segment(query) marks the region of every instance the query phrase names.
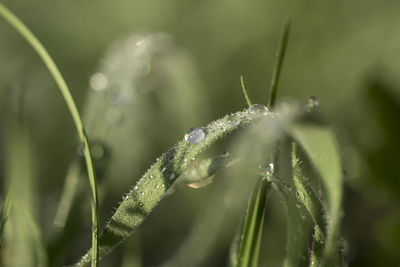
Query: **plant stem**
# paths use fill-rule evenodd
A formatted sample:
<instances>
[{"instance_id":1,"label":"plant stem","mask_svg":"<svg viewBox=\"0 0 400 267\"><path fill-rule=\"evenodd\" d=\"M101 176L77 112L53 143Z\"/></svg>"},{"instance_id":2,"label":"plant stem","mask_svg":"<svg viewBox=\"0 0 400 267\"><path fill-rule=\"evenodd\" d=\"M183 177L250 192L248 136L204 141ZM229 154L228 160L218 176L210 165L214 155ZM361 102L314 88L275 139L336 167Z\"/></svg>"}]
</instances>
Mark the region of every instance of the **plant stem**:
<instances>
[{"instance_id":1,"label":"plant stem","mask_svg":"<svg viewBox=\"0 0 400 267\"><path fill-rule=\"evenodd\" d=\"M43 61L57 84L70 113L76 128L80 140L84 148L84 156L91 189L92 199L91 203L92 209L92 253L91 266L98 266L98 244L97 239L99 227L98 224L99 219L98 202L96 177L92 159L91 156L89 142L80 116L74 100L66 83L62 75L54 62L44 47L29 29L9 10L2 4L0 2L0 14L16 31L20 33L25 40L29 43Z\"/></svg>"},{"instance_id":2,"label":"plant stem","mask_svg":"<svg viewBox=\"0 0 400 267\"><path fill-rule=\"evenodd\" d=\"M272 77L269 90L269 99L268 108L271 109L274 107L277 93L277 89L284 58L285 57L288 40L290 29L291 22L290 18L287 18L282 31L281 37L276 55L275 63Z\"/></svg>"},{"instance_id":3,"label":"plant stem","mask_svg":"<svg viewBox=\"0 0 400 267\"><path fill-rule=\"evenodd\" d=\"M241 75L240 77L241 85L243 92L244 95L247 103L249 107L253 104L252 103L251 100L249 96L245 85L243 76Z\"/></svg>"}]
</instances>

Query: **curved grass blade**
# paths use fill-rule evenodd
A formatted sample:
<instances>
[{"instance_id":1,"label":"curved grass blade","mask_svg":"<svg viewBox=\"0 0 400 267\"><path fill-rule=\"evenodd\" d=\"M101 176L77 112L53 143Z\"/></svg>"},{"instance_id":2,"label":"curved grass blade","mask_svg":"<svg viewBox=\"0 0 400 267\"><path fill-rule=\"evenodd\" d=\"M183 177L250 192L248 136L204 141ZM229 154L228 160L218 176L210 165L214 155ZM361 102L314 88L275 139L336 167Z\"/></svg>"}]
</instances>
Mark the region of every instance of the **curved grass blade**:
<instances>
[{"instance_id":1,"label":"curved grass blade","mask_svg":"<svg viewBox=\"0 0 400 267\"><path fill-rule=\"evenodd\" d=\"M205 134L204 138L199 144L192 144L184 140L179 142L162 155L142 177L133 189L129 191L108 223L99 238L100 248L99 252L101 257L107 254L118 244L130 235L144 220L163 197L167 190L182 173L189 167L199 154L203 152L220 139L247 124L258 119L272 116L272 112L266 115L262 112L257 112L245 110L224 117L209 124L201 129ZM90 250L80 261L76 266L87 266L90 258Z\"/></svg>"},{"instance_id":2,"label":"curved grass blade","mask_svg":"<svg viewBox=\"0 0 400 267\"><path fill-rule=\"evenodd\" d=\"M187 126L207 116L207 100L201 87L201 82L190 56L180 49L169 34L161 32L155 33L131 34L121 40L114 41L104 54L95 73L89 78L90 86L88 90L82 114L84 124L91 141L92 154L96 167L96 173L101 199L105 202L98 204L106 211L112 208L108 199L117 199L120 193L133 183L132 177L138 177L143 173L139 173L152 158L149 152L159 148L161 144L171 143L171 136L175 136L183 132ZM77 175L75 166L81 158L70 164L65 181L64 189L56 214L55 225L58 232L62 231L69 217L79 217L83 210L70 210L74 203L84 192L78 189L78 185L75 181L85 177L84 166L79 164L80 171ZM59 235L53 234L57 243L65 243ZM159 136L159 129L168 129L168 133ZM170 101L159 101L155 106L155 99L167 99ZM153 125L158 125L157 130Z\"/></svg>"},{"instance_id":3,"label":"curved grass blade","mask_svg":"<svg viewBox=\"0 0 400 267\"><path fill-rule=\"evenodd\" d=\"M342 182L341 164L336 142L334 136L328 128L314 125L293 124L289 129L292 135L304 149L316 169L320 174L327 203L326 225L326 235L325 246L321 261L321 266L334 266L338 264L337 256L340 244L340 223L342 215L341 205L342 197ZM318 221L318 226L323 228L323 224L318 217L317 211L319 207L314 208L310 206L313 210L314 215Z\"/></svg>"},{"instance_id":4,"label":"curved grass blade","mask_svg":"<svg viewBox=\"0 0 400 267\"><path fill-rule=\"evenodd\" d=\"M93 266L98 266L98 244L97 239L99 227L98 224L99 220L97 188L95 171L94 170L93 161L91 157L89 142L80 116L74 100L66 83L62 75L54 62L44 47L29 29L9 10L2 4L0 2L0 15L29 43L43 61L51 74L60 90L60 91L68 108L76 128L79 138L83 145L85 161L87 169L92 197L91 201L92 211L92 238L93 250L91 264Z\"/></svg>"},{"instance_id":5,"label":"curved grass blade","mask_svg":"<svg viewBox=\"0 0 400 267\"><path fill-rule=\"evenodd\" d=\"M1 211L0 222L0 253L1 251L4 233L5 228L8 217L12 206L14 193L14 183L12 183L9 189L7 194Z\"/></svg>"},{"instance_id":6,"label":"curved grass blade","mask_svg":"<svg viewBox=\"0 0 400 267\"><path fill-rule=\"evenodd\" d=\"M241 267L257 267L258 265L259 254L262 236L264 218L265 214L265 208L267 199L267 195L270 187L270 182L262 177L259 178L254 188L251 193L249 200L242 232L241 241L240 240L239 251L237 257L237 264L234 266Z\"/></svg>"},{"instance_id":7,"label":"curved grass blade","mask_svg":"<svg viewBox=\"0 0 400 267\"><path fill-rule=\"evenodd\" d=\"M249 199L249 195L258 176L258 166L266 161L266 157L273 149L275 143L282 133L280 124L289 119L281 115L271 117L261 121L253 123L241 131L239 136L232 140L231 145L227 148L236 157L232 165L228 171L222 175L226 177L220 180L215 184L211 194L208 197L208 204L206 209L198 214L197 218L190 231L187 235L185 239L174 253L162 266L166 267L185 266L190 267L205 266L211 263L207 260L213 258L213 255L226 252L226 246L232 245L232 248L230 257L232 266L236 266L239 244L242 231L243 223L238 227L233 227L240 221L244 221L245 212ZM221 203L221 192L224 192L223 197L224 201ZM237 236L237 240L232 242L232 236ZM246 182L242 179L247 176Z\"/></svg>"}]
</instances>

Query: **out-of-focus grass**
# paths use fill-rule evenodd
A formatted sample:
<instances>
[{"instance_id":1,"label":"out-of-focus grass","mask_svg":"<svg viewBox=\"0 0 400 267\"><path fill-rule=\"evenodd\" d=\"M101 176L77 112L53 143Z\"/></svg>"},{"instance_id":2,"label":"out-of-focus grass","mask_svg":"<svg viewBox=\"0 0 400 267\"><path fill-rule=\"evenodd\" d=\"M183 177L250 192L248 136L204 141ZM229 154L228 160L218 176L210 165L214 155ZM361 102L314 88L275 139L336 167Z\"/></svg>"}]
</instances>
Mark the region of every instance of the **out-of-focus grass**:
<instances>
[{"instance_id":1,"label":"out-of-focus grass","mask_svg":"<svg viewBox=\"0 0 400 267\"><path fill-rule=\"evenodd\" d=\"M264 89L272 68L273 56L282 18L290 14L294 22L291 39L291 46L282 76L280 95L303 99L316 94L320 102L320 110L329 123L333 124L347 153L342 155L344 163L355 162L360 166L353 174L345 167L347 173L343 230L349 246L349 260L355 266L380 266L384 260L385 265L394 265L398 262L396 249L400 243L398 232L399 221L396 159L398 111L386 107L399 105L399 61L397 57L400 40L397 33L400 22L398 1L353 0L349 1L271 1L193 2L171 1L163 2L101 1L91 2L13 0L3 2L17 12L46 45L68 80L79 105L83 107L89 78L97 69L109 44L134 32L155 32L164 31L170 33L192 59L201 79L200 88L206 97L198 102L200 107L207 102L206 114L200 111L191 124L175 130L168 129L168 123L176 121L176 117L160 116L151 117L154 128L161 133L156 145L143 155L143 163L136 167L134 178L138 177L159 153L167 149L186 128L204 123L230 111L242 107L243 101L240 91L239 75L244 75L251 99L266 99ZM10 99L13 90L18 89L24 92L21 98L25 111L22 116L29 119L29 132L36 151L35 156L40 199L39 225L44 232L44 240L49 238L56 200L60 197L61 184L71 159L76 157L75 140L70 140L73 127L61 100L44 68L26 44L4 24L0 23L0 89L1 102L11 104L1 106L2 130L4 137L5 121L12 109L20 109ZM219 196L217 186L222 180L211 187L188 192L179 190L162 204L143 226L143 260L146 265L162 263L176 249L198 214L204 214L212 192ZM389 97L383 98L376 94L367 95L367 88L374 86L366 79L372 76L377 77ZM279 208L272 208L268 225L278 229L282 222ZM226 252L222 250L209 259L211 264L219 265ZM79 253L69 246L67 259L76 260ZM116 182L110 179L110 187L132 183L126 179ZM115 168L115 177L125 176L125 168ZM281 231L265 231L273 238L278 238ZM116 203L118 189L113 189L111 203ZM156 250L152 245L154 240L160 241ZM110 206L103 214L112 215ZM133 149L133 139L126 149ZM6 186L0 186L4 197ZM83 243L79 251L89 246ZM261 254L261 263L266 260ZM115 253L122 253L123 247Z\"/></svg>"}]
</instances>

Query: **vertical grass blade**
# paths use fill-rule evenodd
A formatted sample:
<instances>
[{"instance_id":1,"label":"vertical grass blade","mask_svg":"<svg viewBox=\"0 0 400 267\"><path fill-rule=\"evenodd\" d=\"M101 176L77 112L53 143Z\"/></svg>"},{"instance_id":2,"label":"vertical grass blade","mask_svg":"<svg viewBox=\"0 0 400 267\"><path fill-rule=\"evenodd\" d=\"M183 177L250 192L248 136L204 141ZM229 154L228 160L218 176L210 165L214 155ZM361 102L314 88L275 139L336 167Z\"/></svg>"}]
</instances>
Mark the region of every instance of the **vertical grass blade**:
<instances>
[{"instance_id":1,"label":"vertical grass blade","mask_svg":"<svg viewBox=\"0 0 400 267\"><path fill-rule=\"evenodd\" d=\"M300 207L298 208L295 193L290 184L287 183L284 179L274 176L273 179L274 186L279 192L282 199L285 210L287 227L286 234L286 247L285 258L283 264L284 267L307 266L308 260L306 256L308 252L308 245L309 239L308 235L309 231L308 222Z\"/></svg>"},{"instance_id":2,"label":"vertical grass blade","mask_svg":"<svg viewBox=\"0 0 400 267\"><path fill-rule=\"evenodd\" d=\"M303 204L310 215L314 224L314 228L313 247L311 253L310 266L320 266L323 250L324 245L325 247L326 228L326 224L325 217L326 211L323 205L321 200L310 185L310 180L305 176L301 166L300 160L298 156L297 148L297 144L293 142L292 147L292 166L293 178L296 189L297 196L299 201Z\"/></svg>"},{"instance_id":3,"label":"vertical grass blade","mask_svg":"<svg viewBox=\"0 0 400 267\"><path fill-rule=\"evenodd\" d=\"M250 196L244 222L237 260L237 267L257 267L258 263L260 247L262 235L266 203L268 191L270 187L270 182L260 177L256 183L254 188Z\"/></svg>"},{"instance_id":4,"label":"vertical grass blade","mask_svg":"<svg viewBox=\"0 0 400 267\"><path fill-rule=\"evenodd\" d=\"M288 18L285 23L283 27L283 29L278 49L276 56L274 68L270 85L269 92L269 102L268 106L271 110L274 107L277 94L277 89L283 62L286 52L290 30L291 20Z\"/></svg>"},{"instance_id":5,"label":"vertical grass blade","mask_svg":"<svg viewBox=\"0 0 400 267\"><path fill-rule=\"evenodd\" d=\"M73 98L67 85L62 75L54 62L44 47L29 29L9 10L2 4L0 2L0 16L4 18L32 47L43 61L54 79L60 91L72 117L74 123L79 137L84 149L84 154L91 190L92 198L91 202L92 208L92 241L93 247L91 264L94 266L98 266L98 244L97 239L99 228L98 223L99 219L98 210L98 202L96 178L93 163L91 156L89 143L85 131L84 126Z\"/></svg>"},{"instance_id":6,"label":"vertical grass blade","mask_svg":"<svg viewBox=\"0 0 400 267\"><path fill-rule=\"evenodd\" d=\"M1 253L2 244L4 237L4 232L7 220L12 206L14 193L14 183L12 183L9 189L6 197L1 211L0 222L0 251Z\"/></svg>"}]
</instances>

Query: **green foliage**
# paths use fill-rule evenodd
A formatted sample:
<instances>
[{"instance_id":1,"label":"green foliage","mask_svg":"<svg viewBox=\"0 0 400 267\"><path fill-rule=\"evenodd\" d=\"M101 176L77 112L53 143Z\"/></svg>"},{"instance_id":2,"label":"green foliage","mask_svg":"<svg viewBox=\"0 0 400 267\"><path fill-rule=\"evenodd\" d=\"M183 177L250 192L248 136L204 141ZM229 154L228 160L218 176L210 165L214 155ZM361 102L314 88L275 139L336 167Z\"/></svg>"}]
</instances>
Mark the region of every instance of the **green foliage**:
<instances>
[{"instance_id":1,"label":"green foliage","mask_svg":"<svg viewBox=\"0 0 400 267\"><path fill-rule=\"evenodd\" d=\"M13 201L14 191L14 184L12 184L8 191L0 213L0 251L1 251L3 240L4 235L4 231L12 205Z\"/></svg>"},{"instance_id":2,"label":"green foliage","mask_svg":"<svg viewBox=\"0 0 400 267\"><path fill-rule=\"evenodd\" d=\"M244 222L241 239L239 250L237 257L237 263L233 266L241 266L239 267L247 266L254 267L258 266L258 262L260 250L262 235L263 226L265 213L265 205L266 199L270 185L270 183L264 176L260 176L255 185L255 189L251 193L256 193L255 195L251 194L248 205Z\"/></svg>"},{"instance_id":3,"label":"green foliage","mask_svg":"<svg viewBox=\"0 0 400 267\"><path fill-rule=\"evenodd\" d=\"M321 266L335 266L339 265L338 257L340 242L340 223L342 215L341 205L342 199L342 182L341 164L336 142L334 137L329 128L316 125L298 124L294 124L290 130L293 136L304 149L321 178L323 195L327 208L322 217L321 211L322 205L319 201L318 197L312 192L308 182L301 174L297 164L298 159L294 155L295 179L295 183L302 200L314 221L317 227L315 231L315 242L318 243L324 242L324 247L321 262ZM321 232L323 236L326 231L326 236L325 241L321 240Z\"/></svg>"},{"instance_id":4,"label":"green foliage","mask_svg":"<svg viewBox=\"0 0 400 267\"><path fill-rule=\"evenodd\" d=\"M99 239L100 247L100 256L106 255L119 243L133 233L137 226L148 216L151 211L158 203L173 183L190 165L198 156L217 141L234 131L255 120L267 116L262 112L245 110L245 111L228 115L201 128L205 135L204 139L198 144L192 144L185 140L178 143L161 156L142 177L133 189L125 195L121 203L101 234ZM89 251L76 266L85 266L89 263L90 255Z\"/></svg>"},{"instance_id":5,"label":"green foliage","mask_svg":"<svg viewBox=\"0 0 400 267\"><path fill-rule=\"evenodd\" d=\"M98 200L96 179L95 172L91 155L90 150L89 142L79 113L74 100L64 79L53 60L40 42L28 28L9 10L2 4L0 2L0 15L13 27L18 31L21 35L32 47L37 53L43 61L54 79L59 89L70 112L76 128L79 137L83 147L83 152L85 159L92 197L91 201L92 213L92 239L93 249L91 265L94 266L98 266L98 244L97 239L99 228Z\"/></svg>"},{"instance_id":6,"label":"green foliage","mask_svg":"<svg viewBox=\"0 0 400 267\"><path fill-rule=\"evenodd\" d=\"M113 105L107 106L104 95L98 92L89 94L88 108L85 117L90 125L89 132L99 138L98 150L90 148L88 138L73 98L59 70L42 45L23 23L0 3L0 14L22 35L41 57L56 82L72 116L80 140L90 185L92 216L92 247L75 266L98 266L100 260L119 244L133 234L163 198L171 193L175 184L183 183L196 188L202 187L210 182L216 172L237 162L243 163L252 167L255 162L261 167L253 189L249 199L241 236L238 235L232 246L231 262L233 266L248 267L257 267L262 248L264 220L267 200L271 188L275 189L281 197L286 213L287 230L286 237L286 253L282 266L344 266L341 248L340 225L342 213L342 189L343 185L339 153L334 136L329 128L299 120L305 116L305 108L300 109L294 104L287 103L272 112L259 103L253 106L241 77L242 87L249 109L227 115L200 128L191 129L182 140L163 153L125 196L99 235L99 207L95 169L92 157L99 153L103 155L106 141L111 146L118 141L118 145L126 146L124 142L120 142L111 127L104 129L104 125L94 118L110 113L109 108L115 110L120 94L131 93L142 80L135 75L147 76L149 69L142 69L138 72L133 72L129 67L121 79L119 73L124 67L114 63L104 64L92 85L94 91L102 91L104 86L98 83L102 79L109 77L112 87L120 88L117 95L111 96ZM251 151L253 159L242 159L240 154L234 159L227 154L200 160L202 153L217 146L217 141L250 124L261 126L257 128L260 139L246 140L244 146L246 151L253 150L253 144L259 149ZM65 231L65 226L75 200L79 186L78 182L82 174L78 161L74 161L70 167L55 220L55 224ZM33 240L21 239L24 246L36 249L37 266L47 266L47 257L40 230L35 221L34 214L22 207L16 218L26 218L26 224L20 224L13 231L22 234L18 227L25 226ZM290 158L280 150L282 143L289 138L301 146L315 170L314 178L321 181L321 193L317 193L310 180L302 169L300 156L294 143L290 166L286 166L280 156ZM268 108L274 108L280 74L286 50L290 25L288 20L284 27L271 83L269 103ZM166 63L161 61L160 65L172 80L173 87L184 88L191 82L182 77L181 68L162 67ZM184 91L177 90L175 94L178 103L172 103L173 107L185 102L182 109L186 110L194 107ZM0 241L11 203L8 196L0 223ZM151 53L156 58L161 50L151 50L146 51L135 58L146 61ZM141 266L138 260L127 256L121 264ZM129 62L123 60L127 46L115 50L121 62ZM132 104L125 109L121 108L116 111L127 116L132 112ZM129 124L132 129L140 131L145 122ZM310 226L314 225L313 244L309 248ZM285 167L291 171L293 177L280 177ZM278 149L272 153L265 148L272 141ZM267 141L268 135L263 131L270 131L280 136ZM140 248L137 242L130 245L136 251L139 259ZM137 103L137 111L143 111L146 103ZM190 116L182 116L183 121L190 122ZM140 151L146 151L149 147L144 143ZM175 115L180 113L180 109L171 108ZM140 42L134 40L135 47L141 47ZM265 164L265 158L273 160ZM277 120L272 123L265 123L269 120ZM146 93L150 87L139 93ZM170 57L170 62L178 57ZM274 166L279 166L279 170L274 170ZM304 215L305 210L310 217ZM281 129L286 128L286 134ZM184 61L179 64L185 66Z\"/></svg>"}]
</instances>

